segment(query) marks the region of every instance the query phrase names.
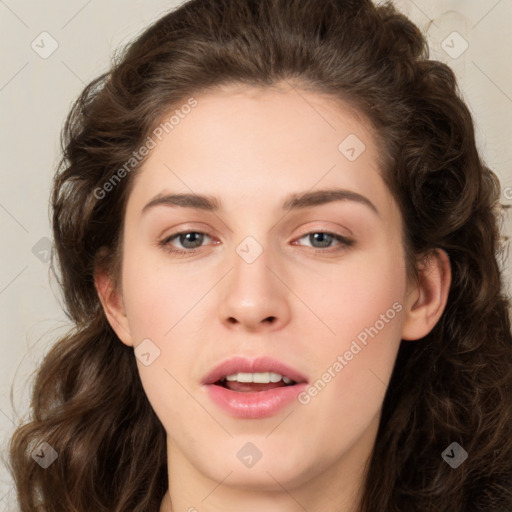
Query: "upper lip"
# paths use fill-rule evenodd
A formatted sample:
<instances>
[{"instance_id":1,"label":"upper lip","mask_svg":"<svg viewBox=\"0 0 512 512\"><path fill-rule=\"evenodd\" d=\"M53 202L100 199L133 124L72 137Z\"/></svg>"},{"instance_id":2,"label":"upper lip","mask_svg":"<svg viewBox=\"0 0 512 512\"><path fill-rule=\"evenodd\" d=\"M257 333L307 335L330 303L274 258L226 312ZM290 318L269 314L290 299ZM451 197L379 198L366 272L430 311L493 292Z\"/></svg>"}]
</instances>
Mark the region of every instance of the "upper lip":
<instances>
[{"instance_id":1,"label":"upper lip","mask_svg":"<svg viewBox=\"0 0 512 512\"><path fill-rule=\"evenodd\" d=\"M236 356L223 361L212 369L201 381L202 385L214 384L227 376L239 373L248 373L271 372L277 373L292 380L296 383L307 382L307 378L298 371L277 360L270 357L260 357L253 359L241 356Z\"/></svg>"}]
</instances>

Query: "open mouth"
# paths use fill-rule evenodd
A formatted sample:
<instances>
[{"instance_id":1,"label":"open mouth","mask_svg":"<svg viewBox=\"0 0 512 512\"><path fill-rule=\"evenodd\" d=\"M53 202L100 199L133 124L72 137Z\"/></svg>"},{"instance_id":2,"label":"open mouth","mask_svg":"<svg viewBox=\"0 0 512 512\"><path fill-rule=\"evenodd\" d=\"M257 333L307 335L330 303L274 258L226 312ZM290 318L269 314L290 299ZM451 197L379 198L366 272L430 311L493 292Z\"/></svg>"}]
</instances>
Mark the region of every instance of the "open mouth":
<instances>
[{"instance_id":1,"label":"open mouth","mask_svg":"<svg viewBox=\"0 0 512 512\"><path fill-rule=\"evenodd\" d=\"M299 393L307 387L307 377L299 371L288 365L273 358L264 356L254 359L242 356L235 356L220 363L203 378L201 383L212 401L227 414L232 417L242 419L260 419L272 416L294 403Z\"/></svg>"},{"instance_id":2,"label":"open mouth","mask_svg":"<svg viewBox=\"0 0 512 512\"><path fill-rule=\"evenodd\" d=\"M256 373L240 373L228 375L215 382L215 384L230 390L243 393L264 391L277 388L293 386L296 382L287 377L277 373L271 372L260 372Z\"/></svg>"}]
</instances>

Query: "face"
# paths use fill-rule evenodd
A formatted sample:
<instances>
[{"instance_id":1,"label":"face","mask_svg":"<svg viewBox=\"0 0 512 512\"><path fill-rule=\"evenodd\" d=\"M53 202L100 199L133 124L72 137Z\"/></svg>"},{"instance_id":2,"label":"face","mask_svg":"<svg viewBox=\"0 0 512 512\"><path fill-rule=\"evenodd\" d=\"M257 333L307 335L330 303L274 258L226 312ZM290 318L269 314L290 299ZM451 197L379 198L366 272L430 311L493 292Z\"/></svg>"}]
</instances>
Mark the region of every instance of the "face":
<instances>
[{"instance_id":1,"label":"face","mask_svg":"<svg viewBox=\"0 0 512 512\"><path fill-rule=\"evenodd\" d=\"M134 181L125 215L119 314L115 327L122 341L136 348L138 368L146 394L168 435L169 472L185 470L219 482L230 472L229 485L258 489L296 488L334 471L359 471L374 443L382 403L404 330L408 294L400 212L381 176L379 153L370 126L342 105L322 95L287 88L265 89L230 86L196 97L197 105L154 147Z\"/></svg>"}]
</instances>

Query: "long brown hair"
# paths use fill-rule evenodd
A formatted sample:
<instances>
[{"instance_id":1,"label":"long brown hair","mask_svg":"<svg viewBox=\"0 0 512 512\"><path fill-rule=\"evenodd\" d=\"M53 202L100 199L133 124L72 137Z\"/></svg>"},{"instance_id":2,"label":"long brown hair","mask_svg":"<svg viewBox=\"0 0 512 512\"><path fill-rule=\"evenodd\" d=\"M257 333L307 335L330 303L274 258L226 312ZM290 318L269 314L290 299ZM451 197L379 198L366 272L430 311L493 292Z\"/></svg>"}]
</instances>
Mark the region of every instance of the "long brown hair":
<instances>
[{"instance_id":1,"label":"long brown hair","mask_svg":"<svg viewBox=\"0 0 512 512\"><path fill-rule=\"evenodd\" d=\"M10 456L22 512L157 512L167 487L165 432L147 400L139 378L133 351L120 342L106 320L93 281L95 268L102 264L115 275L119 263L124 209L139 163L105 192L104 185L129 161L167 112L201 92L229 82L268 87L282 81L336 98L356 108L375 128L383 156L382 175L400 207L405 226L404 243L410 261L438 247L448 252L453 273L447 308L431 333L419 342L402 342L385 400L376 443L369 463L360 512L427 512L510 511L512 507L512 339L508 301L503 291L499 261L499 184L493 172L484 165L477 151L471 114L460 97L452 70L440 62L429 60L427 43L417 27L391 5L374 6L370 0L191 0L156 22L115 58L112 69L87 86L69 114L62 136L63 157L56 174L52 198L53 227L59 275L68 315L77 327L52 348L38 371L33 393L31 421L17 429L11 441ZM45 470L33 461L30 449L46 441L58 454L58 460ZM455 470L440 455L454 441L468 453L468 459Z\"/></svg>"}]
</instances>

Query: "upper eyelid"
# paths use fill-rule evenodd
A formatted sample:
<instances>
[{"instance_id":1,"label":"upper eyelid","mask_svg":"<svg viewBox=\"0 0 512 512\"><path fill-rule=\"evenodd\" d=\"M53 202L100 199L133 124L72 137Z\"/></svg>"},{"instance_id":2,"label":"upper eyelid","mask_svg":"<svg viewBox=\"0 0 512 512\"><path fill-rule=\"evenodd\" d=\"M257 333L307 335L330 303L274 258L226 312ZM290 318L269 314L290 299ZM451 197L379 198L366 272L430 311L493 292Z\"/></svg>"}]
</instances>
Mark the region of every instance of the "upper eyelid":
<instances>
[{"instance_id":1,"label":"upper eyelid","mask_svg":"<svg viewBox=\"0 0 512 512\"><path fill-rule=\"evenodd\" d=\"M352 232L348 227L342 226L347 233L343 234L342 233L338 233L339 229L321 226L316 228L308 228L304 230L300 229L302 234L298 236L303 236L312 233L317 233L319 232L328 233L346 238L350 238L354 236ZM205 234L212 237L212 232L216 232L216 229L204 228L200 227L196 228L192 226L186 226L180 230L178 227L178 231L173 231L170 235L166 235L165 238L176 236L180 234L191 233L191 232ZM323 222L321 221L311 221L306 224L313 222Z\"/></svg>"},{"instance_id":2,"label":"upper eyelid","mask_svg":"<svg viewBox=\"0 0 512 512\"><path fill-rule=\"evenodd\" d=\"M200 230L201 229L184 229L186 230L181 230L170 234L163 237L164 240L169 239L171 239L177 237L177 236L192 233L197 233L206 235L212 238L212 236L209 232Z\"/></svg>"}]
</instances>

